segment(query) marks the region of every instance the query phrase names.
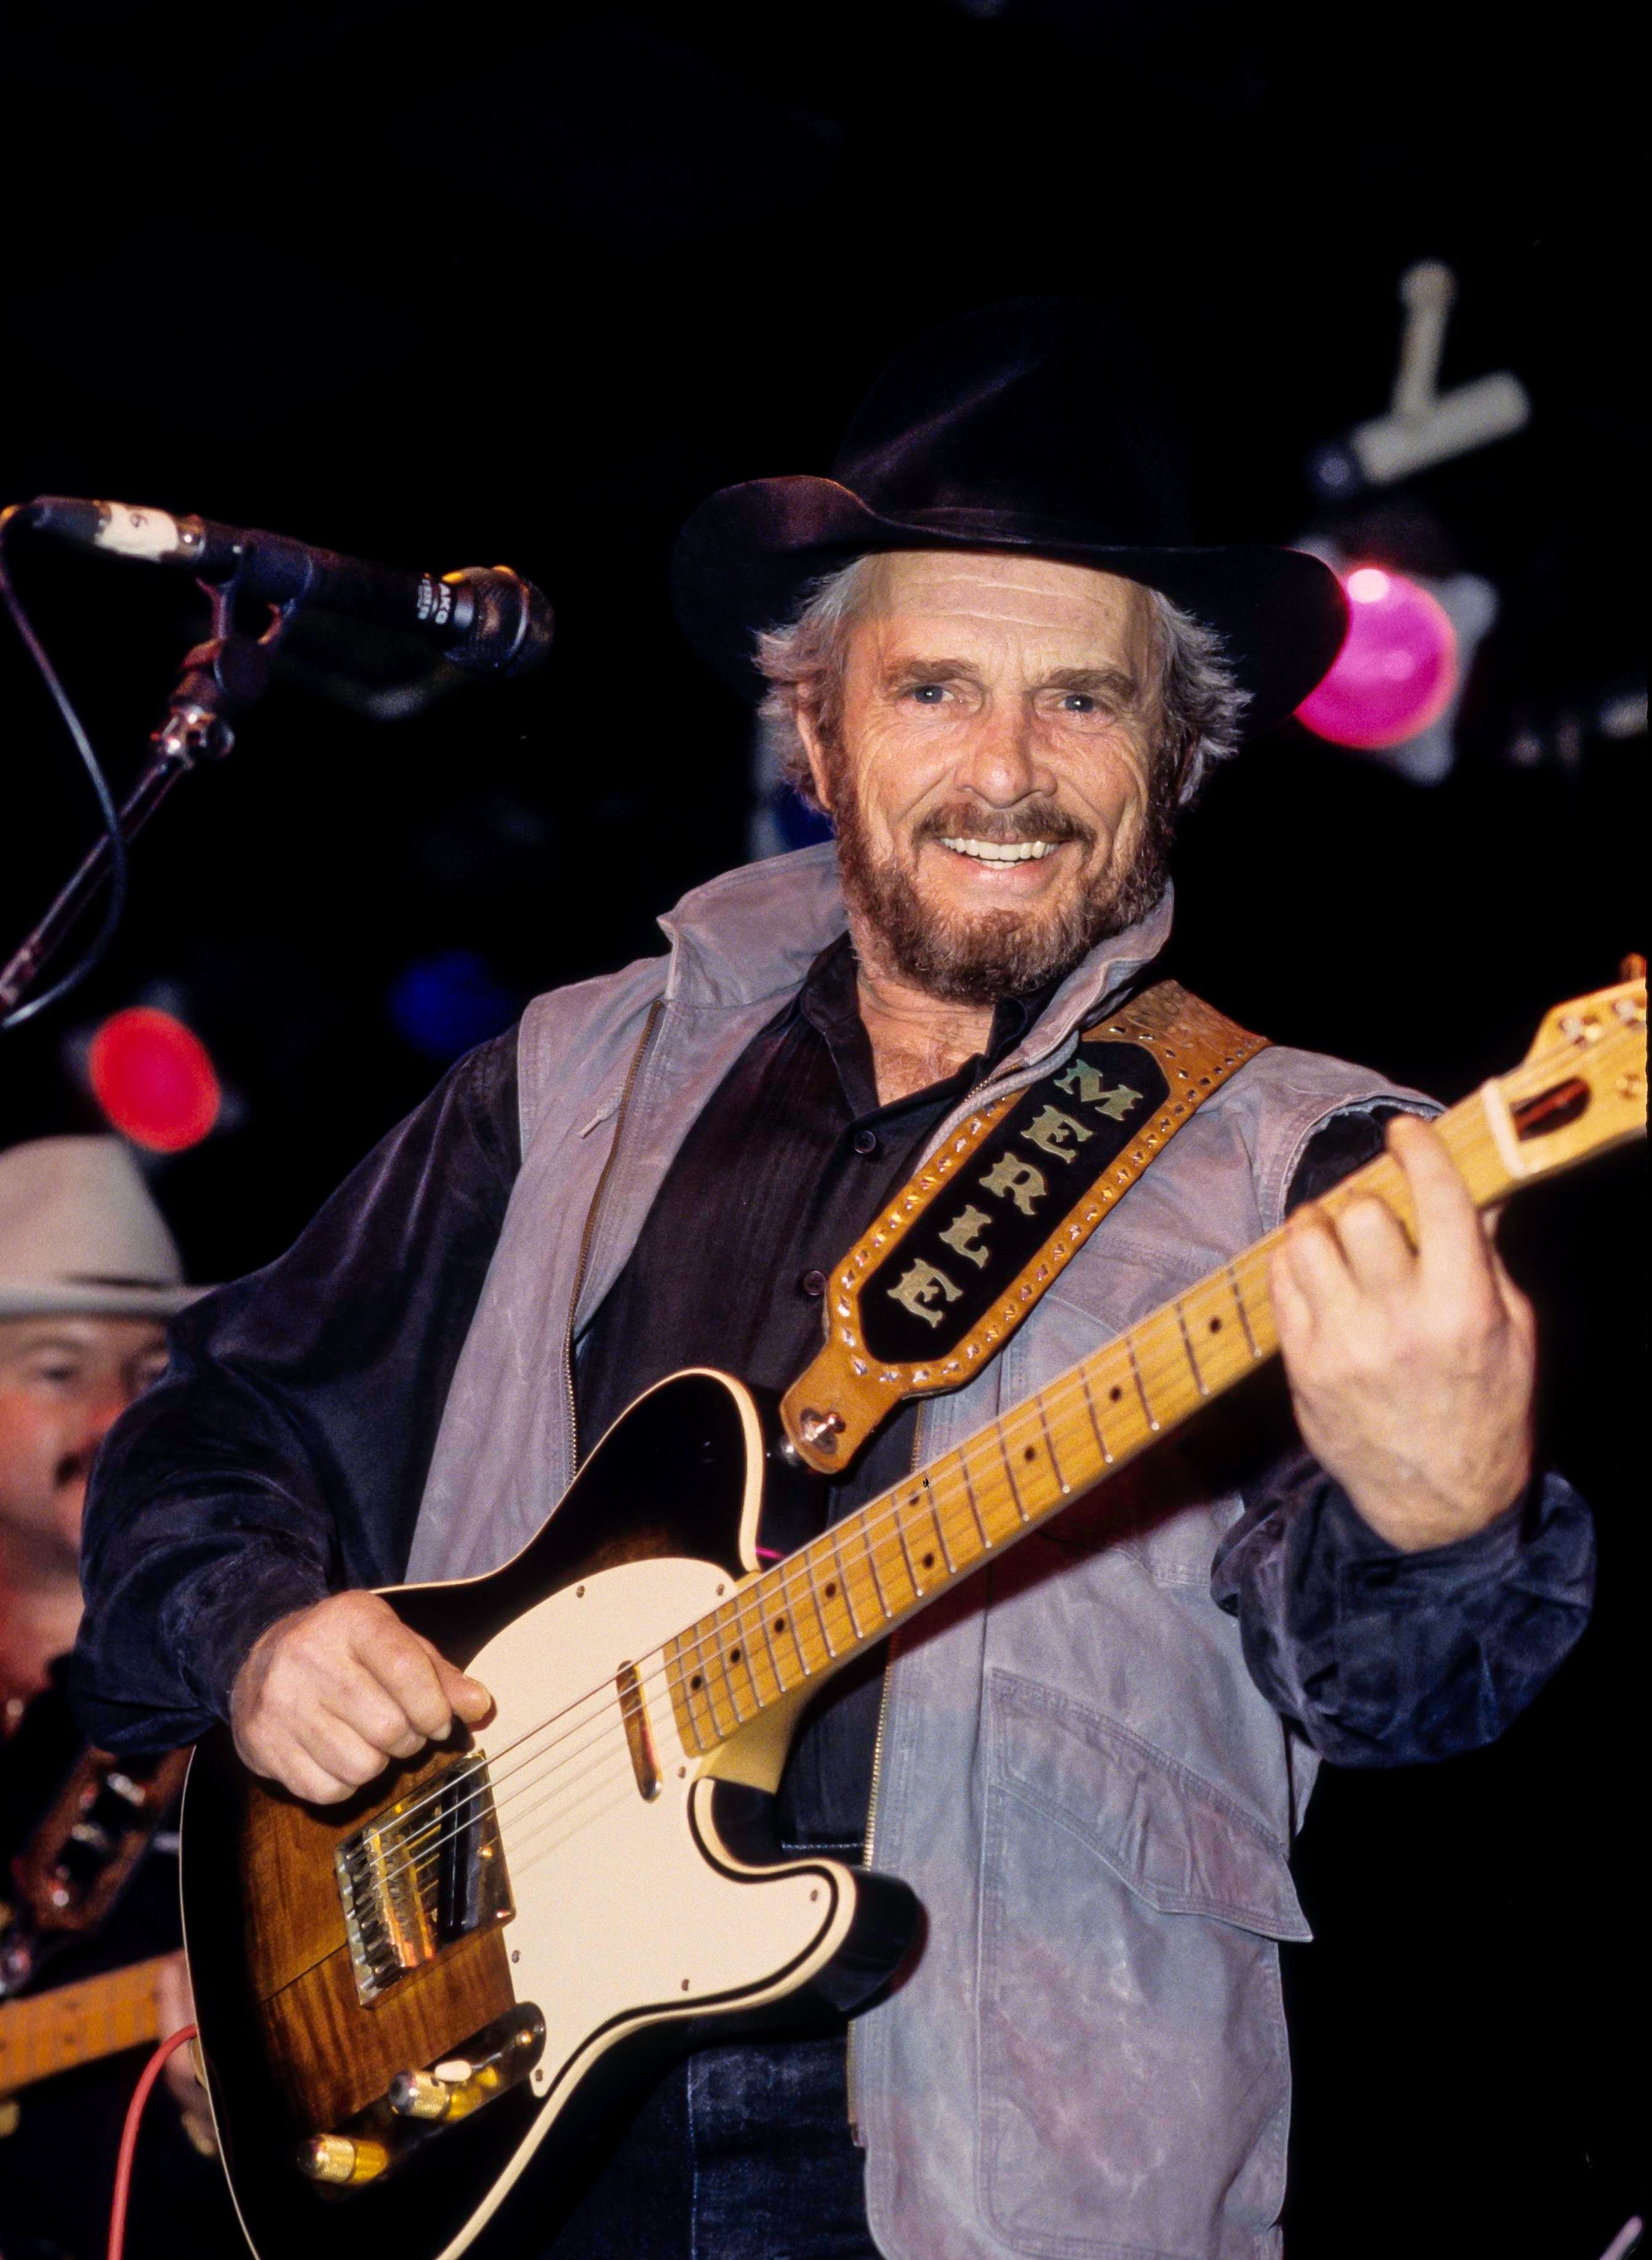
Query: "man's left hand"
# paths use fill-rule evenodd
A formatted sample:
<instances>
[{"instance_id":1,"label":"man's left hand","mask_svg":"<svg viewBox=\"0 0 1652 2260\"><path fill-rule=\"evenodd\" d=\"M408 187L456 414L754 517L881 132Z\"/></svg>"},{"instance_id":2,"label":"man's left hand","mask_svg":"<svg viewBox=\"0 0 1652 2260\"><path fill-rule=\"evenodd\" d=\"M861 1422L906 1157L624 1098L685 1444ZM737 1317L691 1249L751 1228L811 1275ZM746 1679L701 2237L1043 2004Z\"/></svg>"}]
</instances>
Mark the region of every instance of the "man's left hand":
<instances>
[{"instance_id":1,"label":"man's left hand","mask_svg":"<svg viewBox=\"0 0 1652 2260\"><path fill-rule=\"evenodd\" d=\"M1516 1502L1532 1476L1535 1324L1531 1306L1509 1277L1441 1140L1429 1124L1406 1116L1390 1124L1387 1145L1405 1172L1416 1208L1415 1248L1392 1212L1377 1198L1357 1198L1332 1219L1316 1203L1298 1212L1271 1266L1269 1286L1288 1380L1303 1441L1377 1533L1404 1551L1435 1547L1471 1534Z\"/></svg>"},{"instance_id":2,"label":"man's left hand","mask_svg":"<svg viewBox=\"0 0 1652 2260\"><path fill-rule=\"evenodd\" d=\"M203 2156L217 2156L217 2146L212 2121L199 2067L198 2042L193 2042L175 2052L168 2061L162 2075L178 2107L186 2135L193 2147ZM158 1974L156 1991L158 2025L162 2037L197 2020L185 1956L180 1952L166 1959Z\"/></svg>"}]
</instances>

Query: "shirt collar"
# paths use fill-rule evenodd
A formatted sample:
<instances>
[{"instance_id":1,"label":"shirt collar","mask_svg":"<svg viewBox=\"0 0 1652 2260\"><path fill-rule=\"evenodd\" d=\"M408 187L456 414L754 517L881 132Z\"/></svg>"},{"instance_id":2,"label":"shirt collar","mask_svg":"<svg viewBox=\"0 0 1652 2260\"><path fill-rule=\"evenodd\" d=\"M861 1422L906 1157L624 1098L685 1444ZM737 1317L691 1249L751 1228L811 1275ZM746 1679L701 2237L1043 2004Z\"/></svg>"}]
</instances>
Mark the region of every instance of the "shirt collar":
<instances>
[{"instance_id":1,"label":"shirt collar","mask_svg":"<svg viewBox=\"0 0 1652 2260\"><path fill-rule=\"evenodd\" d=\"M829 842L736 869L693 890L659 922L673 945L665 994L668 1003L715 1008L737 1007L797 991L821 954L845 932L846 919L837 875L835 845ZM1168 884L1157 905L1132 927L1099 943L1063 981L1033 1022L989 1069L996 1079L1055 1051L1069 1036L1132 992L1169 942L1173 919L1174 891Z\"/></svg>"},{"instance_id":2,"label":"shirt collar","mask_svg":"<svg viewBox=\"0 0 1652 2260\"><path fill-rule=\"evenodd\" d=\"M851 1113L857 1120L962 1097L981 1082L1025 1038L1059 988L1055 982L1027 996L1001 998L996 1005L987 1048L962 1063L952 1076L883 1105L876 1098L875 1069L869 1042L859 1007L856 959L847 933L819 953L812 965L792 1009L819 1032L833 1057Z\"/></svg>"}]
</instances>

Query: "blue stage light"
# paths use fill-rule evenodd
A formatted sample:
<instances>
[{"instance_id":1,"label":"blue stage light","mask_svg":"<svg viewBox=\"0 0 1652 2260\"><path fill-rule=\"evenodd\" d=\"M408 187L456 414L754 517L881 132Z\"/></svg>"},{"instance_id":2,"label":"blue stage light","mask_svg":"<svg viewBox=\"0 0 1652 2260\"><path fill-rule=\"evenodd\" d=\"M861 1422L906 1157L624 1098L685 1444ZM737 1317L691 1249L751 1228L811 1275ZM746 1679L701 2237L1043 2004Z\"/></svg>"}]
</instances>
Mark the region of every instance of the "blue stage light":
<instances>
[{"instance_id":1,"label":"blue stage light","mask_svg":"<svg viewBox=\"0 0 1652 2260\"><path fill-rule=\"evenodd\" d=\"M520 1000L501 981L483 955L458 948L413 962L394 978L386 999L391 1022L405 1043L423 1056L444 1063L509 1027L520 1011Z\"/></svg>"}]
</instances>

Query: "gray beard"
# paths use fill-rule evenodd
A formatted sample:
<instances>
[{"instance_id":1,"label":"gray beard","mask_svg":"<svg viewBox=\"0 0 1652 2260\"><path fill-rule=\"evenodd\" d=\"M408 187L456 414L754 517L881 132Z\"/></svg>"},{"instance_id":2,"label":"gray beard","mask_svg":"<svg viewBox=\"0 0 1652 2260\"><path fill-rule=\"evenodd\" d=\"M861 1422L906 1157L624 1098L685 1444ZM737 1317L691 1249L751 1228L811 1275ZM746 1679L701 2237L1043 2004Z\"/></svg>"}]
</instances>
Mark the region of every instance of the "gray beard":
<instances>
[{"instance_id":1,"label":"gray beard","mask_svg":"<svg viewBox=\"0 0 1652 2260\"><path fill-rule=\"evenodd\" d=\"M995 911L971 917L933 911L923 904L906 873L894 862L874 854L853 794L841 793L837 845L842 886L850 909L876 935L893 969L938 1001L980 1006L1037 990L1065 976L1099 943L1132 927L1155 907L1166 889L1175 807L1167 793L1155 789L1137 851L1123 869L1109 864L1083 890L1050 912Z\"/></svg>"}]
</instances>

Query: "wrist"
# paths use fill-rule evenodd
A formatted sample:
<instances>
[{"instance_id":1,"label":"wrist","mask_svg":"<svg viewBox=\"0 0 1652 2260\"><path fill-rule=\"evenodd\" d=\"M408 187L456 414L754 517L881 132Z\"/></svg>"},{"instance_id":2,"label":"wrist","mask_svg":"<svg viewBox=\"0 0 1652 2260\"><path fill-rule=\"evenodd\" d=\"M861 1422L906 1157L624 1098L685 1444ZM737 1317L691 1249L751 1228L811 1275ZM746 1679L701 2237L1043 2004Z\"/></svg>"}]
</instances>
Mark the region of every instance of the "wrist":
<instances>
[{"instance_id":1,"label":"wrist","mask_svg":"<svg viewBox=\"0 0 1652 2260\"><path fill-rule=\"evenodd\" d=\"M1529 1490L1533 1471L1529 1456L1518 1470L1507 1470L1495 1482L1476 1486L1468 1495L1451 1496L1425 1484L1362 1484L1344 1479L1341 1487L1355 1513L1369 1529L1398 1553L1419 1554L1453 1545L1480 1534L1520 1504Z\"/></svg>"}]
</instances>

